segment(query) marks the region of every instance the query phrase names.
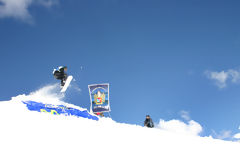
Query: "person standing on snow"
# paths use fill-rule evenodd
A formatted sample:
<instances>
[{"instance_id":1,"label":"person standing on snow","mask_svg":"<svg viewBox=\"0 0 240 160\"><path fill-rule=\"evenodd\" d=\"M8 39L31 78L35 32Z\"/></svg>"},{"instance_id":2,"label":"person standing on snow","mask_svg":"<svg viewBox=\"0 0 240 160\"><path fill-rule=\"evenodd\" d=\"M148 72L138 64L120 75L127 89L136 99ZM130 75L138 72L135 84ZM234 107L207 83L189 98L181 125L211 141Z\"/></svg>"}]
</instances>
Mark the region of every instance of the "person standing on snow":
<instances>
[{"instance_id":1,"label":"person standing on snow","mask_svg":"<svg viewBox=\"0 0 240 160\"><path fill-rule=\"evenodd\" d=\"M67 72L66 74L67 68L67 66L62 66L58 67L58 69L54 69L53 72L54 77L59 80L61 80L61 86L62 88L65 84L67 77Z\"/></svg>"},{"instance_id":2,"label":"person standing on snow","mask_svg":"<svg viewBox=\"0 0 240 160\"><path fill-rule=\"evenodd\" d=\"M152 120L149 115L146 115L146 118L144 122L144 126L148 127L149 128L153 128L154 126L154 124Z\"/></svg>"}]
</instances>

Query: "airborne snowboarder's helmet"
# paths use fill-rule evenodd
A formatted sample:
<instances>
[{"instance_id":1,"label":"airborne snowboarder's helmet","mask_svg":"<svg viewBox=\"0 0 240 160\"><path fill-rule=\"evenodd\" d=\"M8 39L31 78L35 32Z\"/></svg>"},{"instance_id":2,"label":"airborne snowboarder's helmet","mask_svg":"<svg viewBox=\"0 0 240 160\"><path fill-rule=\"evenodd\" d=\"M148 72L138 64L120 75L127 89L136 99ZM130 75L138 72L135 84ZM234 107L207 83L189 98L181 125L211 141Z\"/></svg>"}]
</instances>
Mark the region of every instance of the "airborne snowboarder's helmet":
<instances>
[{"instance_id":1,"label":"airborne snowboarder's helmet","mask_svg":"<svg viewBox=\"0 0 240 160\"><path fill-rule=\"evenodd\" d=\"M67 69L67 66L59 66L58 68L60 69L58 70L63 69Z\"/></svg>"},{"instance_id":2,"label":"airborne snowboarder's helmet","mask_svg":"<svg viewBox=\"0 0 240 160\"><path fill-rule=\"evenodd\" d=\"M59 66L58 69L60 72L63 72L67 70L67 66Z\"/></svg>"}]
</instances>

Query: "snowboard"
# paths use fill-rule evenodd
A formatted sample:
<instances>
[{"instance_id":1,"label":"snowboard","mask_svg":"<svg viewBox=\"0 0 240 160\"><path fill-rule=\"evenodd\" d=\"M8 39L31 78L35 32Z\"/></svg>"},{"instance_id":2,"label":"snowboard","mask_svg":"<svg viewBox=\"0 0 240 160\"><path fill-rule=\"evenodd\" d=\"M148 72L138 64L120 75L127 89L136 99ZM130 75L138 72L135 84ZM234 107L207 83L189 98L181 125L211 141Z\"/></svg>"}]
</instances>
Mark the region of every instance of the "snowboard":
<instances>
[{"instance_id":1,"label":"snowboard","mask_svg":"<svg viewBox=\"0 0 240 160\"><path fill-rule=\"evenodd\" d=\"M68 76L66 81L60 92L65 92L69 86L73 78L73 76L69 75L71 76Z\"/></svg>"}]
</instances>

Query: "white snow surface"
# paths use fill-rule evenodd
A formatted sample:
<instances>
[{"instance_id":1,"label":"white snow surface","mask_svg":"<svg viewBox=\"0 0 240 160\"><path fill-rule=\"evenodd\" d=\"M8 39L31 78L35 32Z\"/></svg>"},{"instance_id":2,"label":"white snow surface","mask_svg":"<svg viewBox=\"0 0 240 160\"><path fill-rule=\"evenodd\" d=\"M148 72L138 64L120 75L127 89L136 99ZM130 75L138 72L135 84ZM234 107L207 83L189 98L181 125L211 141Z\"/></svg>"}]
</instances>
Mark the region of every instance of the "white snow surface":
<instances>
[{"instance_id":1,"label":"white snow surface","mask_svg":"<svg viewBox=\"0 0 240 160\"><path fill-rule=\"evenodd\" d=\"M118 123L109 118L102 118L98 121L91 120L87 119L61 115L53 115L46 113L41 113L28 110L25 104L22 103L23 100L32 100L44 103L72 105L70 107L79 107L66 103L60 99L64 97L54 93L54 89L57 85L50 85L28 95L21 95L13 98L9 101L0 101L0 160L15 160L19 159L28 160L115 160L133 160L137 159L160 160L239 160L240 156L239 151L240 147L240 143L215 139L211 137L203 137L193 134L189 134L174 132L166 126L159 128L146 128L142 126Z\"/></svg>"}]
</instances>

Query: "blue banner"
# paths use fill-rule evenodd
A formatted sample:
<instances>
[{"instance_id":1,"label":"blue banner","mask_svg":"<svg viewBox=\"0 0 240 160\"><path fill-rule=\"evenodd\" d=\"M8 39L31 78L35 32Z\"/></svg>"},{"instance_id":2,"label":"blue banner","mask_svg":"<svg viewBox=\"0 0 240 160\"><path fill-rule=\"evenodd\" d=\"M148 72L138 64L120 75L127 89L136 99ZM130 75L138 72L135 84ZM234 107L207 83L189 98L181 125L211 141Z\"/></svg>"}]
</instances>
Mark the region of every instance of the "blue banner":
<instances>
[{"instance_id":1,"label":"blue banner","mask_svg":"<svg viewBox=\"0 0 240 160\"><path fill-rule=\"evenodd\" d=\"M73 108L62 105L59 105L45 104L33 101L23 101L24 104L26 104L27 108L32 111L44 112L49 113L56 115L58 115L62 114L68 116L73 116L86 118L94 120L98 120L98 117L96 116L91 115L87 110L83 110L83 111Z\"/></svg>"},{"instance_id":2,"label":"blue banner","mask_svg":"<svg viewBox=\"0 0 240 160\"><path fill-rule=\"evenodd\" d=\"M87 86L89 87L90 98L91 104L91 110L93 113L104 112L110 112L110 108L109 95L109 84L93 84L95 85L91 85Z\"/></svg>"}]
</instances>

